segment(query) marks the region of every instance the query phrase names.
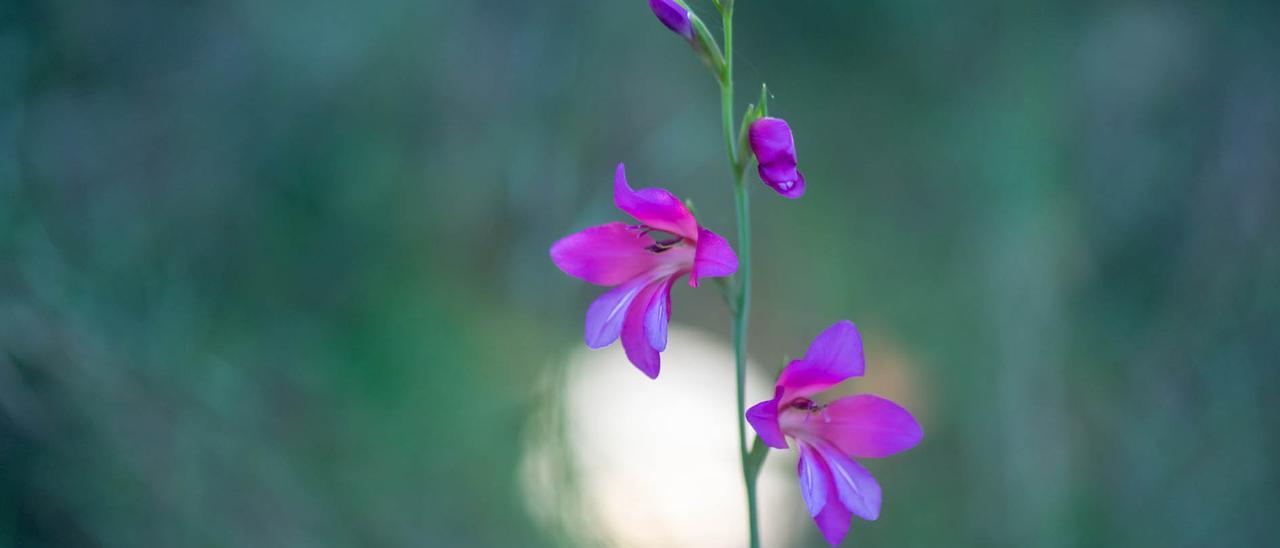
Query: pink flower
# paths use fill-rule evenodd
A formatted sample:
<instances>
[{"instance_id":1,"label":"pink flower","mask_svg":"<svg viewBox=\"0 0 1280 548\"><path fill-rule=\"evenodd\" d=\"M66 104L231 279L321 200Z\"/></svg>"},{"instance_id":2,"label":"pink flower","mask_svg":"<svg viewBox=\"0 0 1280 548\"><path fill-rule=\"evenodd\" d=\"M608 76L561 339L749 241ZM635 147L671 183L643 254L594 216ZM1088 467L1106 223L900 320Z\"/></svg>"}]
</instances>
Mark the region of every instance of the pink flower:
<instances>
[{"instance_id":1,"label":"pink flower","mask_svg":"<svg viewBox=\"0 0 1280 548\"><path fill-rule=\"evenodd\" d=\"M909 449L919 443L923 436L921 427L907 410L889 400L873 395L858 395L840 398L827 404L816 403L812 396L849 378L863 375L865 367L860 336L854 324L846 320L833 324L815 339L803 359L792 361L782 372L775 386L775 397L751 407L746 414L747 420L768 446L780 449L788 448L786 437L794 438L799 454L798 472L802 496L811 515L828 542L835 546L843 539L851 525L851 515L872 521L879 517L882 489L869 472L853 459L886 457Z\"/></svg>"},{"instance_id":2,"label":"pink flower","mask_svg":"<svg viewBox=\"0 0 1280 548\"><path fill-rule=\"evenodd\" d=\"M606 347L620 337L628 359L649 378L657 378L660 368L660 352L666 348L668 323L671 309L670 292L675 280L688 273L690 286L697 287L700 278L730 276L739 268L737 256L724 238L698 225L692 214L678 198L665 189L651 188L632 190L625 177L624 165L618 164L615 177L614 202L617 207L643 224L632 226L618 222L592 227L559 240L549 249L552 260L564 273L594 284L617 287L596 299L587 310L584 342L592 349ZM655 240L654 232L664 232L670 236Z\"/></svg>"}]
</instances>

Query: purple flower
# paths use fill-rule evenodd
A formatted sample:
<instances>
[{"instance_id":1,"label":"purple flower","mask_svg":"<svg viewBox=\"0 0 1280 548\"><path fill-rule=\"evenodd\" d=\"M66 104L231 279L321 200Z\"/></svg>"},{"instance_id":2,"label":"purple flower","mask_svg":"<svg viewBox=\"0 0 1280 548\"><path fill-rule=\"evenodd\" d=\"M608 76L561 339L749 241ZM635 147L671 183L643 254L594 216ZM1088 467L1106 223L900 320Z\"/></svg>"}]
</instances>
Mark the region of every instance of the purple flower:
<instances>
[{"instance_id":1,"label":"purple flower","mask_svg":"<svg viewBox=\"0 0 1280 548\"><path fill-rule=\"evenodd\" d=\"M812 396L848 378L863 375L865 367L859 333L852 322L842 321L830 326L814 340L803 359L792 361L782 372L775 386L775 397L751 407L746 414L747 420L768 446L780 449L788 448L787 437L794 439L799 453L798 472L802 496L811 515L828 542L835 546L843 539L851 525L851 515L872 521L879 517L882 489L869 472L853 459L886 457L909 449L919 443L923 436L921 427L907 410L888 400L874 395L858 395L840 398L827 404L816 403Z\"/></svg>"},{"instance_id":2,"label":"purple flower","mask_svg":"<svg viewBox=\"0 0 1280 548\"><path fill-rule=\"evenodd\" d=\"M649 378L657 378L660 367L660 352L666 348L668 323L671 309L670 292L675 280L688 273L690 286L697 287L699 278L730 276L736 272L739 259L724 238L698 225L693 215L677 197L665 189L653 188L634 190L627 183L623 164L618 164L615 177L614 198L616 207L643 223L632 227L619 221L592 227L559 240L549 249L552 260L564 273L594 284L617 287L596 299L587 310L584 342L592 349L606 347L620 337L628 359ZM659 231L668 234L659 240L652 234Z\"/></svg>"},{"instance_id":3,"label":"purple flower","mask_svg":"<svg viewBox=\"0 0 1280 548\"><path fill-rule=\"evenodd\" d=\"M650 8L661 23L674 32L692 41L694 36L693 28L688 10L674 0L649 0Z\"/></svg>"},{"instance_id":4,"label":"purple flower","mask_svg":"<svg viewBox=\"0 0 1280 548\"><path fill-rule=\"evenodd\" d=\"M790 128L784 120L770 117L764 117L754 122L749 128L749 142L758 162L758 172L762 181L783 196L790 199L798 198L803 195L805 188L804 177L797 168L797 160L794 139Z\"/></svg>"}]
</instances>

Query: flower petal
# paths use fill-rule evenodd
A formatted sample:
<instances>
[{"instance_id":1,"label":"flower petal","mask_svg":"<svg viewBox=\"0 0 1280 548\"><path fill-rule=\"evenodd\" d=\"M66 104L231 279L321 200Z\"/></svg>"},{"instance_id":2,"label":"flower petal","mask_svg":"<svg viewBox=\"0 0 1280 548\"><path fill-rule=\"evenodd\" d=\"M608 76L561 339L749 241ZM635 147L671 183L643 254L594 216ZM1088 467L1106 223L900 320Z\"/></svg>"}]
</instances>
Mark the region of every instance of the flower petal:
<instances>
[{"instance_id":1,"label":"flower petal","mask_svg":"<svg viewBox=\"0 0 1280 548\"><path fill-rule=\"evenodd\" d=\"M797 399L811 396L843 381L848 377L805 360L793 360L784 369L777 382L776 386L785 390L779 401L781 406L785 406Z\"/></svg>"},{"instance_id":2,"label":"flower petal","mask_svg":"<svg viewBox=\"0 0 1280 548\"><path fill-rule=\"evenodd\" d=\"M662 24L674 32L688 39L693 39L693 30L688 11L673 0L649 0L649 4L653 12Z\"/></svg>"},{"instance_id":3,"label":"flower petal","mask_svg":"<svg viewBox=\"0 0 1280 548\"><path fill-rule=\"evenodd\" d=\"M809 348L804 359L792 361L783 371L778 380L777 385L788 389L781 401L783 405L798 397L805 397L826 389L850 377L860 376L864 373L865 367L860 336L854 324L847 320L842 320L825 329L814 341Z\"/></svg>"},{"instance_id":4,"label":"flower petal","mask_svg":"<svg viewBox=\"0 0 1280 548\"><path fill-rule=\"evenodd\" d=\"M653 350L660 352L665 350L667 342L668 326L671 309L671 290L677 276L671 276L655 283L656 289L650 297L646 306L644 316L644 330L649 344Z\"/></svg>"},{"instance_id":5,"label":"flower petal","mask_svg":"<svg viewBox=\"0 0 1280 548\"><path fill-rule=\"evenodd\" d=\"M812 444L827 466L834 486L838 493L841 504L853 514L866 520L873 521L878 518L881 505L882 493L879 484L867 470L851 458L842 453L838 449L823 441L817 440Z\"/></svg>"},{"instance_id":6,"label":"flower petal","mask_svg":"<svg viewBox=\"0 0 1280 548\"><path fill-rule=\"evenodd\" d=\"M817 448L802 441L797 441L797 446L800 452L800 461L798 465L798 472L801 478L801 491L807 507L824 538L833 546L838 545L843 540L851 526L852 515L840 500L838 490L830 467ZM810 477L815 479L806 479L806 475Z\"/></svg>"},{"instance_id":7,"label":"flower petal","mask_svg":"<svg viewBox=\"0 0 1280 548\"><path fill-rule=\"evenodd\" d=\"M850 320L841 320L830 326L817 337L810 346L804 360L820 364L833 371L839 371L848 376L862 376L865 367L860 334L855 325Z\"/></svg>"},{"instance_id":8,"label":"flower petal","mask_svg":"<svg viewBox=\"0 0 1280 548\"><path fill-rule=\"evenodd\" d=\"M805 180L803 174L792 165L780 167L776 165L759 165L758 170L760 177L766 184L780 195L789 199L797 199L804 195L805 188Z\"/></svg>"},{"instance_id":9,"label":"flower petal","mask_svg":"<svg viewBox=\"0 0 1280 548\"><path fill-rule=\"evenodd\" d=\"M697 223L694 217L680 200L667 190L658 188L647 188L636 191L631 188L626 179L624 165L620 163L617 167L615 178L615 194L614 199L616 207L632 216L642 223L655 229L671 233L694 242L698 239Z\"/></svg>"},{"instance_id":10,"label":"flower petal","mask_svg":"<svg viewBox=\"0 0 1280 548\"><path fill-rule=\"evenodd\" d=\"M781 162L789 163L793 165L797 162L793 134L787 122L778 118L766 117L753 122L749 129L749 139L750 145L760 164L769 164Z\"/></svg>"},{"instance_id":11,"label":"flower petal","mask_svg":"<svg viewBox=\"0 0 1280 548\"><path fill-rule=\"evenodd\" d=\"M666 280L661 280L649 284L642 289L636 297L634 302L627 311L621 334L622 345L629 361L648 377L656 380L660 369L660 354L650 343L649 337L646 333L646 315L647 304L662 285L671 283Z\"/></svg>"},{"instance_id":12,"label":"flower petal","mask_svg":"<svg viewBox=\"0 0 1280 548\"><path fill-rule=\"evenodd\" d=\"M597 349L607 346L619 338L630 305L652 280L652 278L643 276L635 278L597 298L588 308L585 322L584 339L588 348Z\"/></svg>"},{"instance_id":13,"label":"flower petal","mask_svg":"<svg viewBox=\"0 0 1280 548\"><path fill-rule=\"evenodd\" d=\"M749 408L746 413L746 419L765 444L776 449L786 449L788 445L779 423L778 397L782 394L782 388L777 388L773 399L762 401Z\"/></svg>"},{"instance_id":14,"label":"flower petal","mask_svg":"<svg viewBox=\"0 0 1280 548\"><path fill-rule=\"evenodd\" d=\"M789 189L785 189L775 186L774 188L784 197L791 199L795 199L803 196L805 189L805 177L798 169L796 172L797 178L794 182L794 186Z\"/></svg>"},{"instance_id":15,"label":"flower petal","mask_svg":"<svg viewBox=\"0 0 1280 548\"><path fill-rule=\"evenodd\" d=\"M813 422L817 433L845 454L856 457L873 458L886 457L912 448L922 440L923 433L919 424L906 409L887 399L872 395L857 395L837 399L824 409L825 420Z\"/></svg>"},{"instance_id":16,"label":"flower petal","mask_svg":"<svg viewBox=\"0 0 1280 548\"><path fill-rule=\"evenodd\" d=\"M556 266L569 275L597 285L611 286L620 284L653 269L659 261L659 255L645 249L655 244L652 237L635 228L620 222L615 222L588 228L559 240L550 248L550 255Z\"/></svg>"},{"instance_id":17,"label":"flower petal","mask_svg":"<svg viewBox=\"0 0 1280 548\"><path fill-rule=\"evenodd\" d=\"M847 534L851 526L852 514L838 502L837 493L830 493L831 499L820 514L814 517L815 522L828 543L833 546L839 545Z\"/></svg>"},{"instance_id":18,"label":"flower petal","mask_svg":"<svg viewBox=\"0 0 1280 548\"><path fill-rule=\"evenodd\" d=\"M737 272L739 264L737 255L727 241L722 237L707 229L699 227L699 236L696 249L694 262L689 282L691 286L697 287L699 278L704 277L719 277L730 276Z\"/></svg>"},{"instance_id":19,"label":"flower petal","mask_svg":"<svg viewBox=\"0 0 1280 548\"><path fill-rule=\"evenodd\" d=\"M829 470L814 447L800 441L797 445L799 452L799 460L797 464L797 470L802 497L811 516L815 517L819 515L827 504L832 487L832 480Z\"/></svg>"},{"instance_id":20,"label":"flower petal","mask_svg":"<svg viewBox=\"0 0 1280 548\"><path fill-rule=\"evenodd\" d=\"M770 183L780 181L793 181L800 178L796 164L787 162L775 162L777 163L763 164L758 164L758 172L761 178Z\"/></svg>"}]
</instances>

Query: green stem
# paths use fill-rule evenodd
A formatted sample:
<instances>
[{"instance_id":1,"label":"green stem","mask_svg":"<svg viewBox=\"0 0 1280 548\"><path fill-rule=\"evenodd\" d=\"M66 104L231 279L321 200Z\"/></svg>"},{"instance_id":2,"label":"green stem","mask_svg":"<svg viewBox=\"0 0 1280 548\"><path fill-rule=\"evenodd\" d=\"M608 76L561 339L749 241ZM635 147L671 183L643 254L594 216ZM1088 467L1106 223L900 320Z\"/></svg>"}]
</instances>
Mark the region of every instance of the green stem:
<instances>
[{"instance_id":1,"label":"green stem","mask_svg":"<svg viewBox=\"0 0 1280 548\"><path fill-rule=\"evenodd\" d=\"M723 3L722 15L724 47L724 67L721 79L721 106L725 140L734 181L734 193L736 209L738 241L739 271L740 275L736 303L732 308L733 316L733 337L735 353L736 388L738 438L744 483L746 487L750 548L760 548L756 501L756 485L757 469L762 459L753 459L747 445L747 435L745 421L745 388L751 281L750 267L751 249L749 198L743 175L744 158L739 157L733 124L734 93L733 84L733 45L732 22L734 2L728 1Z\"/></svg>"},{"instance_id":2,"label":"green stem","mask_svg":"<svg viewBox=\"0 0 1280 548\"><path fill-rule=\"evenodd\" d=\"M724 27L725 47L723 71L721 78L721 107L724 133L729 156L730 166L735 178L735 184L741 180L739 165L738 151L734 141L733 118L734 91L732 69L732 28L731 19L732 11L727 11L724 17Z\"/></svg>"},{"instance_id":3,"label":"green stem","mask_svg":"<svg viewBox=\"0 0 1280 548\"><path fill-rule=\"evenodd\" d=\"M759 548L759 541L756 502L756 471L752 465L747 445L747 435L745 421L745 390L751 278L750 271L751 244L748 194L741 171L736 171L735 176L735 200L737 208L740 272L741 276L733 326L737 391L737 414L736 419L739 429L739 447L747 496L751 548Z\"/></svg>"}]
</instances>

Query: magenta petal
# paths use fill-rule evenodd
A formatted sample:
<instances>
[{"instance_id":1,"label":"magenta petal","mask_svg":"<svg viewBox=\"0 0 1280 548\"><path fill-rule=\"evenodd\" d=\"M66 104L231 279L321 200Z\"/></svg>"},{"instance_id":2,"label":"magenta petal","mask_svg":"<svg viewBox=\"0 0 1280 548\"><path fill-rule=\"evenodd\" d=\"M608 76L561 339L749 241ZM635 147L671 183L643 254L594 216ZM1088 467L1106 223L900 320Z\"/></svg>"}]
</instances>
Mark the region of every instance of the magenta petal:
<instances>
[{"instance_id":1,"label":"magenta petal","mask_svg":"<svg viewBox=\"0 0 1280 548\"><path fill-rule=\"evenodd\" d=\"M652 279L648 277L637 277L597 298L588 308L585 321L584 340L589 348L597 349L607 346L617 339L621 333L628 310L631 304L646 287Z\"/></svg>"},{"instance_id":2,"label":"magenta petal","mask_svg":"<svg viewBox=\"0 0 1280 548\"><path fill-rule=\"evenodd\" d=\"M828 469L815 449L805 442L798 442L799 458L797 465L797 470L802 497L811 516L816 517L821 513L828 501L828 494L832 487L832 479Z\"/></svg>"},{"instance_id":3,"label":"magenta petal","mask_svg":"<svg viewBox=\"0 0 1280 548\"><path fill-rule=\"evenodd\" d=\"M655 283L656 288L650 297L646 306L644 318L644 330L651 348L659 352L664 351L667 343L668 326L671 308L671 290L677 276L672 276Z\"/></svg>"},{"instance_id":4,"label":"magenta petal","mask_svg":"<svg viewBox=\"0 0 1280 548\"><path fill-rule=\"evenodd\" d=\"M817 422L815 428L818 434L830 442L842 452L855 457L874 458L886 457L912 448L922 440L923 433L919 424L906 409L887 399L872 395L857 395L838 399L828 405L824 412L827 420Z\"/></svg>"},{"instance_id":5,"label":"magenta petal","mask_svg":"<svg viewBox=\"0 0 1280 548\"><path fill-rule=\"evenodd\" d=\"M556 266L569 275L594 284L609 286L620 284L653 269L658 262L658 255L645 249L655 244L652 237L637 229L618 222L588 228L559 240L550 248L550 255Z\"/></svg>"},{"instance_id":6,"label":"magenta petal","mask_svg":"<svg viewBox=\"0 0 1280 548\"><path fill-rule=\"evenodd\" d=\"M780 162L788 163L793 165L797 162L793 134L786 121L778 118L766 117L753 122L749 129L749 139L750 145L760 164L768 164Z\"/></svg>"},{"instance_id":7,"label":"magenta petal","mask_svg":"<svg viewBox=\"0 0 1280 548\"><path fill-rule=\"evenodd\" d=\"M632 189L626 179L624 165L618 164L615 176L615 206L647 226L679 236L696 242L698 238L697 225L695 218L678 198L665 189L648 188L637 191Z\"/></svg>"},{"instance_id":8,"label":"magenta petal","mask_svg":"<svg viewBox=\"0 0 1280 548\"><path fill-rule=\"evenodd\" d=\"M674 32L688 39L693 39L693 30L688 11L673 0L648 0L651 9L660 22Z\"/></svg>"},{"instance_id":9,"label":"magenta petal","mask_svg":"<svg viewBox=\"0 0 1280 548\"><path fill-rule=\"evenodd\" d=\"M825 540L833 546L838 545L845 537L851 525L852 515L840 500L829 465L814 446L798 441L797 445L800 451L800 462L797 467L801 478L801 491L811 515ZM816 480L806 480L806 476L819 478L823 483L819 489ZM811 486L807 491L805 485Z\"/></svg>"},{"instance_id":10,"label":"magenta petal","mask_svg":"<svg viewBox=\"0 0 1280 548\"><path fill-rule=\"evenodd\" d=\"M699 227L699 234L693 267L690 276L690 286L697 287L700 277L718 277L731 276L737 271L739 264L737 255L726 240L717 234L707 229Z\"/></svg>"},{"instance_id":11,"label":"magenta petal","mask_svg":"<svg viewBox=\"0 0 1280 548\"><path fill-rule=\"evenodd\" d=\"M880 511L882 494L879 484L866 469L834 447L822 441L814 441L814 447L827 466L841 503L853 514L864 519L873 521L877 519Z\"/></svg>"},{"instance_id":12,"label":"magenta petal","mask_svg":"<svg viewBox=\"0 0 1280 548\"><path fill-rule=\"evenodd\" d=\"M847 534L851 526L852 514L837 500L829 500L820 514L814 517L815 522L827 542L833 546L839 545ZM832 499L836 497L836 493L831 493Z\"/></svg>"},{"instance_id":13,"label":"magenta petal","mask_svg":"<svg viewBox=\"0 0 1280 548\"><path fill-rule=\"evenodd\" d=\"M778 162L770 164L759 164L758 169L760 177L771 184L776 181L794 181L800 178L798 170L795 163Z\"/></svg>"},{"instance_id":14,"label":"magenta petal","mask_svg":"<svg viewBox=\"0 0 1280 548\"><path fill-rule=\"evenodd\" d=\"M761 180L783 197L790 199L796 199L803 196L805 189L805 179L801 172L792 165L779 166L762 164L758 168Z\"/></svg>"},{"instance_id":15,"label":"magenta petal","mask_svg":"<svg viewBox=\"0 0 1280 548\"><path fill-rule=\"evenodd\" d=\"M798 398L811 396L843 381L848 377L838 372L830 370L818 364L804 360L793 360L784 369L777 382L776 386L785 390L779 402L784 406Z\"/></svg>"},{"instance_id":16,"label":"magenta petal","mask_svg":"<svg viewBox=\"0 0 1280 548\"><path fill-rule=\"evenodd\" d=\"M848 376L862 376L865 366L860 335L853 322L846 320L841 320L830 326L815 338L805 356L805 360L821 364L832 371L839 371Z\"/></svg>"},{"instance_id":17,"label":"magenta petal","mask_svg":"<svg viewBox=\"0 0 1280 548\"><path fill-rule=\"evenodd\" d=\"M803 397L817 393L848 378L862 375L865 367L860 336L852 321L843 320L832 325L822 332L814 341L808 350L804 359L791 362L783 371L778 380L778 386L785 386L788 390L783 399L783 404L797 397Z\"/></svg>"},{"instance_id":18,"label":"magenta petal","mask_svg":"<svg viewBox=\"0 0 1280 548\"><path fill-rule=\"evenodd\" d=\"M791 199L795 199L803 196L805 189L805 179L802 173L798 169L796 172L797 178L789 189L781 188L781 185L771 185L781 196Z\"/></svg>"},{"instance_id":19,"label":"magenta petal","mask_svg":"<svg viewBox=\"0 0 1280 548\"><path fill-rule=\"evenodd\" d=\"M778 397L782 394L782 389L775 389L775 398L757 403L746 411L746 419L767 446L779 449L786 449L788 446L784 435L779 424Z\"/></svg>"},{"instance_id":20,"label":"magenta petal","mask_svg":"<svg viewBox=\"0 0 1280 548\"><path fill-rule=\"evenodd\" d=\"M626 312L621 334L621 340L625 353L631 363L647 376L652 379L657 378L660 368L660 356L658 350L654 349L646 332L646 304L666 281L659 281L645 286L635 298L635 301Z\"/></svg>"}]
</instances>

